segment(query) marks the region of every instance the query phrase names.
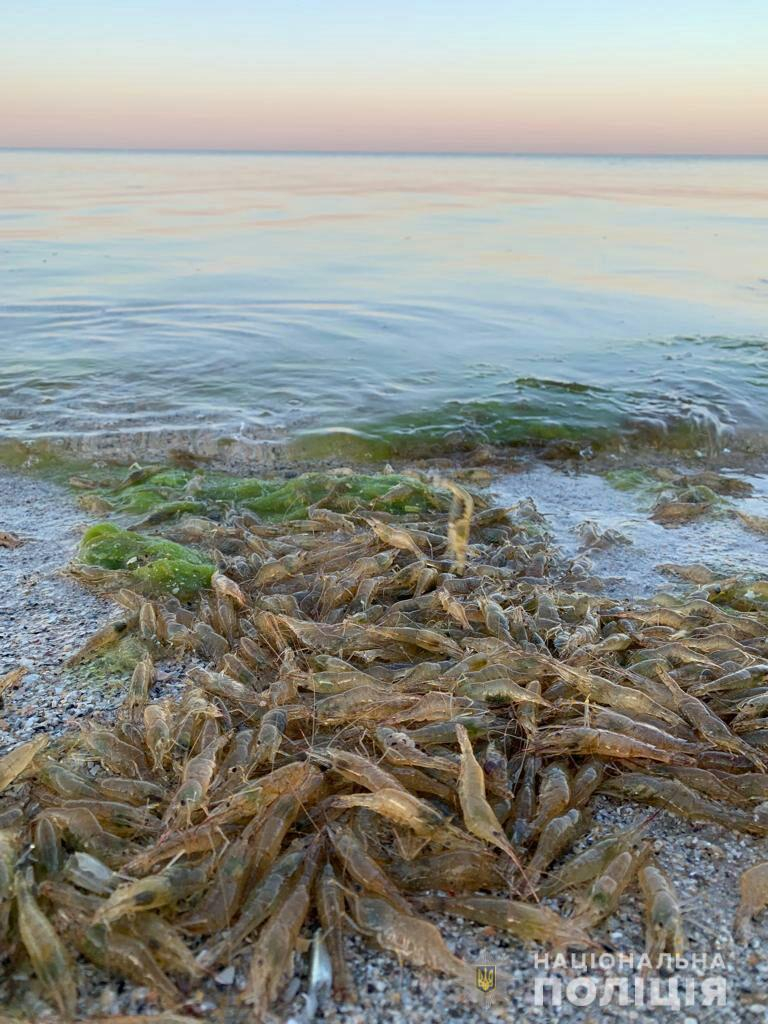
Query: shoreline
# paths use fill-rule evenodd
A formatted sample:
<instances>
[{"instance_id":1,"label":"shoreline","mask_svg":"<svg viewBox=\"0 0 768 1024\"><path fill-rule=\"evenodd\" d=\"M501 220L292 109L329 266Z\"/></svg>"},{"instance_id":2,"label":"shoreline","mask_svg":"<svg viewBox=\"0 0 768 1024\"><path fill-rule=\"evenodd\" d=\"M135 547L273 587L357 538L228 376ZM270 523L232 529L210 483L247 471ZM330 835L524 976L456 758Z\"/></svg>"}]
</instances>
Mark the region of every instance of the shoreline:
<instances>
[{"instance_id":1,"label":"shoreline","mask_svg":"<svg viewBox=\"0 0 768 1024\"><path fill-rule=\"evenodd\" d=\"M21 664L29 669L22 685L5 694L5 710L0 720L0 753L7 745L6 736L22 742L44 726L59 733L87 714L102 713L109 717L120 704L125 677L114 671L114 678L93 703L92 681L104 667L97 663L94 670L62 670L61 665L116 608L111 602L64 572L86 527L99 519L77 507L77 493L55 482L0 467L0 528L20 535L25 542L14 550L0 550L0 676ZM488 492L503 505L531 497L543 519L556 547L566 558L588 557L603 585L603 592L625 601L642 600L657 592L679 593L684 584L657 569L660 564L676 562L704 562L724 576L746 572L768 576L768 542L730 518L700 519L667 528L652 522L637 495L614 488L588 466L527 460L513 464L488 463L481 468L489 473ZM733 501L749 511L768 506L768 474L744 478L755 488L752 498ZM160 670L160 680L174 693L184 673L184 665L170 662ZM592 524L617 539L586 545L579 527ZM46 707L42 719L32 708L40 698ZM64 704L65 696L84 702ZM293 466L294 473L308 468L300 464Z\"/></svg>"}]
</instances>

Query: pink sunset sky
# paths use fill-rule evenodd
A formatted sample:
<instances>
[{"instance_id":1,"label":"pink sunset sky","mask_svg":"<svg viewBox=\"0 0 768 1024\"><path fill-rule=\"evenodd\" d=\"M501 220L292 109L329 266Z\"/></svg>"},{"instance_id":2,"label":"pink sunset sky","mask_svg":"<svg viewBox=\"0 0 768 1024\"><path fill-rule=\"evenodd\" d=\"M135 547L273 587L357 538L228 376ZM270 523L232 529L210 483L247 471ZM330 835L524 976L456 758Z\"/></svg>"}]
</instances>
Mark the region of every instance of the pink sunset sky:
<instances>
[{"instance_id":1,"label":"pink sunset sky","mask_svg":"<svg viewBox=\"0 0 768 1024\"><path fill-rule=\"evenodd\" d=\"M320 2L148 2L7 0L3 7L0 73L0 145L10 147L88 147L265 150L768 154L768 12L762 2L666 2L606 3L601 0L529 2L393 0L385 5L341 0Z\"/></svg>"}]
</instances>

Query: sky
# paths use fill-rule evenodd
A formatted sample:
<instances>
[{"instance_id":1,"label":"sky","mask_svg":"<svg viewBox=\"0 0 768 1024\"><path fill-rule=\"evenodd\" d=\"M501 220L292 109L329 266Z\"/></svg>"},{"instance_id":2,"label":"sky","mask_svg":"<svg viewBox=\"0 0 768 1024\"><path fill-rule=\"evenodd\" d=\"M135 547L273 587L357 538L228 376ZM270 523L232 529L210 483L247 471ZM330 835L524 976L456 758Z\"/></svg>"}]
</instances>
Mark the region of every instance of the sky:
<instances>
[{"instance_id":1,"label":"sky","mask_svg":"<svg viewBox=\"0 0 768 1024\"><path fill-rule=\"evenodd\" d=\"M768 154L768 4L761 0L343 0L0 0L0 146L256 150L705 154Z\"/></svg>"}]
</instances>

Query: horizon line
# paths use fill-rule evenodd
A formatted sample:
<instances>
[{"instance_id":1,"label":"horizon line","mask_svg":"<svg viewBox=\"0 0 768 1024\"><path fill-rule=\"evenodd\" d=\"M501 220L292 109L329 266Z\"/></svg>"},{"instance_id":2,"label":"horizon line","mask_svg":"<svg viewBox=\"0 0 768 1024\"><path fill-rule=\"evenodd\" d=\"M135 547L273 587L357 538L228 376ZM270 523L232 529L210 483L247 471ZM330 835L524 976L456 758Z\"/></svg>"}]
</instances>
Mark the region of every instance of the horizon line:
<instances>
[{"instance_id":1,"label":"horizon line","mask_svg":"<svg viewBox=\"0 0 768 1024\"><path fill-rule=\"evenodd\" d=\"M431 157L582 158L710 159L768 159L768 152L711 153L705 152L584 151L444 150L414 150L312 149L267 149L187 147L81 146L26 146L0 145L0 152L108 153L272 156L392 156Z\"/></svg>"}]
</instances>

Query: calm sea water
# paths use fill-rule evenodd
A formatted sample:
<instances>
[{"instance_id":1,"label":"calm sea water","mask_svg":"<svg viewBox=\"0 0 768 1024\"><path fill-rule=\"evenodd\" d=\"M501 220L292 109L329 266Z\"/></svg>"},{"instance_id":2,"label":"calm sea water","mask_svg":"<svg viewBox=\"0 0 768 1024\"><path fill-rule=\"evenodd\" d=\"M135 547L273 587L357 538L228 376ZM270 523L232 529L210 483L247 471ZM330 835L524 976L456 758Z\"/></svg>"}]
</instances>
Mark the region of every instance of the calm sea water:
<instances>
[{"instance_id":1,"label":"calm sea water","mask_svg":"<svg viewBox=\"0 0 768 1024\"><path fill-rule=\"evenodd\" d=\"M698 445L736 445L768 437L768 159L529 158L17 152L0 151L0 439L75 439L94 448L115 435L257 439L291 435L330 445L349 437L405 450L422 442L622 436Z\"/></svg>"}]
</instances>

